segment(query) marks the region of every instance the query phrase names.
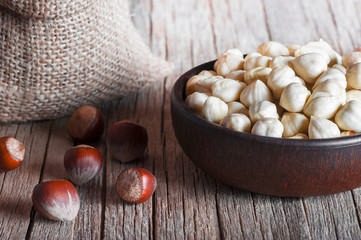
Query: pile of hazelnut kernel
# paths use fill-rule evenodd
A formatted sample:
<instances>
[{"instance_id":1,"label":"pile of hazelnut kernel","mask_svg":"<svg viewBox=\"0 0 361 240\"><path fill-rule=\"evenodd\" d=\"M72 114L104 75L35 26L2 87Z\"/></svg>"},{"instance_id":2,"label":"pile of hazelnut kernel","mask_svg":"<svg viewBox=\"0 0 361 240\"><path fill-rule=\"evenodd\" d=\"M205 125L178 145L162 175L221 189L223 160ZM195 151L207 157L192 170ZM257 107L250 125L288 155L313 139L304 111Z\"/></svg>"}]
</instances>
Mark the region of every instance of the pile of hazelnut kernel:
<instances>
[{"instance_id":1,"label":"pile of hazelnut kernel","mask_svg":"<svg viewBox=\"0 0 361 240\"><path fill-rule=\"evenodd\" d=\"M263 136L297 139L308 139L331 138L356 134L361 132L361 48L357 48L353 51L342 56L332 49L329 44L322 40L312 42L302 45L292 45L286 46L281 43L273 41L263 43L259 45L256 52L249 53L245 58L242 52L237 49L230 49L224 52L214 64L214 71L203 71L189 79L186 86L186 103L193 111L208 121L236 131L245 132Z\"/></svg>"}]
</instances>

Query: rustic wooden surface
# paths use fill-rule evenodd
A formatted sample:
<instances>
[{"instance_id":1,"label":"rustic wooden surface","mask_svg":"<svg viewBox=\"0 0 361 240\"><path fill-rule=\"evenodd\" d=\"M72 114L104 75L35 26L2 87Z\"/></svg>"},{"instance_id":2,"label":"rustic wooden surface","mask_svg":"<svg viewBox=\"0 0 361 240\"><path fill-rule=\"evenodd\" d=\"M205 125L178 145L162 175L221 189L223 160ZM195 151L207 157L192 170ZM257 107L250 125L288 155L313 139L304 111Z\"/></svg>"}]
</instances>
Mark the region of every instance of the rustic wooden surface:
<instances>
[{"instance_id":1,"label":"rustic wooden surface","mask_svg":"<svg viewBox=\"0 0 361 240\"><path fill-rule=\"evenodd\" d=\"M357 0L227 0L183 0L132 0L130 4L134 22L144 40L155 54L174 63L174 73L150 87L107 104L101 108L106 117L107 127L121 119L135 120L147 128L149 139L148 149L144 158L133 162L122 164L111 159L104 143L105 136L94 145L102 152L105 162L102 173L88 183L78 188L81 200L81 209L74 222L58 222L45 219L34 210L30 198L33 187L40 181L67 177L62 166L63 153L75 144L64 130L67 119L0 126L0 136L11 135L24 142L27 147L25 160L21 167L11 172L0 174L0 239L221 239L361 239L361 189L329 196L305 198L286 198L272 197L238 190L221 183L199 170L183 153L178 144L173 132L169 106L171 86L180 74L191 67L212 59L228 48L237 47L246 53L253 51L261 42L269 40L300 44L321 38L327 41L339 52L344 53L361 45L361 3ZM133 166L143 167L154 173L158 180L158 187L152 199L140 205L127 204L119 200L114 189L114 183L120 171Z\"/></svg>"}]
</instances>

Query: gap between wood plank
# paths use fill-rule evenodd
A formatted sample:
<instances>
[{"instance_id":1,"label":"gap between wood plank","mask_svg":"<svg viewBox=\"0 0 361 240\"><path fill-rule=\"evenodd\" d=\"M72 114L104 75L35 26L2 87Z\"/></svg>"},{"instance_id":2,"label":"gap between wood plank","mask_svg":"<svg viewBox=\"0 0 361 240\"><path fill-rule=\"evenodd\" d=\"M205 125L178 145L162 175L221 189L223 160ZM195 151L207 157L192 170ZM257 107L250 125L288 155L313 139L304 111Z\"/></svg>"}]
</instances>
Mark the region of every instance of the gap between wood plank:
<instances>
[{"instance_id":1,"label":"gap between wood plank","mask_svg":"<svg viewBox=\"0 0 361 240\"><path fill-rule=\"evenodd\" d=\"M50 127L47 139L43 161L42 167L41 169L38 183L40 183L42 179L46 160L47 159L49 143L54 121L52 121ZM33 229L34 224L34 220L36 212L34 206L32 206L30 213L30 221L28 227L28 229L25 236L25 239L30 239L31 234Z\"/></svg>"},{"instance_id":2,"label":"gap between wood plank","mask_svg":"<svg viewBox=\"0 0 361 240\"><path fill-rule=\"evenodd\" d=\"M101 213L101 222L100 227L101 225L100 232L100 239L104 239L105 233L105 220L106 200L106 191L107 183L106 185L107 162L105 158L105 162L103 158L103 167L102 186L101 195L102 193L101 202L102 200L101 208L102 206ZM104 130L105 138L106 140L108 125L108 120L106 120L104 125L105 131ZM105 157L106 159L108 152L107 146L108 145L104 144L105 150L104 149ZM109 112L111 108L108 104L107 115L108 116L109 116Z\"/></svg>"},{"instance_id":3,"label":"gap between wood plank","mask_svg":"<svg viewBox=\"0 0 361 240\"><path fill-rule=\"evenodd\" d=\"M359 215L360 215L357 205L354 193L351 189L351 194L353 201L354 206L355 206L356 215L358 226L361 230L361 220Z\"/></svg>"}]
</instances>

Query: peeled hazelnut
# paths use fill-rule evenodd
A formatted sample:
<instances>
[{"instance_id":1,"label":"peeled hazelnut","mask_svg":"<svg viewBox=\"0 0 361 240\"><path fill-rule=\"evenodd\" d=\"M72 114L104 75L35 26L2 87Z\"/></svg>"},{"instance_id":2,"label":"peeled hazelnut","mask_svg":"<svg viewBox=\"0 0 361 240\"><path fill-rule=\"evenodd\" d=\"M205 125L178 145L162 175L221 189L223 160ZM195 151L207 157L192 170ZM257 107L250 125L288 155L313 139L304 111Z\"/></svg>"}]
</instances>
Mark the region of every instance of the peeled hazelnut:
<instances>
[{"instance_id":1,"label":"peeled hazelnut","mask_svg":"<svg viewBox=\"0 0 361 240\"><path fill-rule=\"evenodd\" d=\"M128 120L123 120L116 123L109 129L107 139L106 141L107 147L113 158L119 161L123 162L127 162L142 157L147 146L148 141L148 137L146 129L142 126L132 121Z\"/></svg>"},{"instance_id":2,"label":"peeled hazelnut","mask_svg":"<svg viewBox=\"0 0 361 240\"><path fill-rule=\"evenodd\" d=\"M186 104L194 111L199 114L201 114L203 109L204 102L206 101L209 96L210 95L208 95L204 93L195 92L191 94L187 96L187 97L185 100Z\"/></svg>"},{"instance_id":3,"label":"peeled hazelnut","mask_svg":"<svg viewBox=\"0 0 361 240\"><path fill-rule=\"evenodd\" d=\"M339 109L341 105L341 102L336 97L331 95L331 94L324 92L314 92L309 99L304 107L304 112L309 118L311 115L316 117L329 119L333 117Z\"/></svg>"},{"instance_id":4,"label":"peeled hazelnut","mask_svg":"<svg viewBox=\"0 0 361 240\"><path fill-rule=\"evenodd\" d=\"M260 80L256 80L249 84L242 92L240 96L240 102L246 106L246 107L250 107L250 105L254 104L254 103L266 100L268 101L272 101L272 94L268 87L261 81Z\"/></svg>"},{"instance_id":5,"label":"peeled hazelnut","mask_svg":"<svg viewBox=\"0 0 361 240\"><path fill-rule=\"evenodd\" d=\"M311 117L308 129L308 134L310 139L331 138L340 137L340 131L337 125L329 120L328 119L320 118L313 116L311 116Z\"/></svg>"},{"instance_id":6,"label":"peeled hazelnut","mask_svg":"<svg viewBox=\"0 0 361 240\"><path fill-rule=\"evenodd\" d=\"M231 72L224 77L226 78L232 79L242 82L244 81L244 76L246 72L245 70L239 70Z\"/></svg>"},{"instance_id":7,"label":"peeled hazelnut","mask_svg":"<svg viewBox=\"0 0 361 240\"><path fill-rule=\"evenodd\" d=\"M98 139L102 134L104 130L104 123L103 116L100 110L94 107L90 106L82 106L75 111L68 121L67 128L69 135L76 141L85 142L89 142Z\"/></svg>"},{"instance_id":8,"label":"peeled hazelnut","mask_svg":"<svg viewBox=\"0 0 361 240\"><path fill-rule=\"evenodd\" d=\"M202 71L197 75L199 75L208 77L215 76L218 74L214 71L212 70L204 70Z\"/></svg>"},{"instance_id":9,"label":"peeled hazelnut","mask_svg":"<svg viewBox=\"0 0 361 240\"><path fill-rule=\"evenodd\" d=\"M248 71L254 68L259 67L269 67L269 64L272 59L271 57L263 56L259 54L259 55L254 54L252 55L249 54L245 59L244 68L244 70Z\"/></svg>"},{"instance_id":10,"label":"peeled hazelnut","mask_svg":"<svg viewBox=\"0 0 361 240\"><path fill-rule=\"evenodd\" d=\"M336 123L340 129L344 130L348 130L356 132L361 132L361 102L353 100L351 101L346 103L337 113L335 117L335 119Z\"/></svg>"},{"instance_id":11,"label":"peeled hazelnut","mask_svg":"<svg viewBox=\"0 0 361 240\"><path fill-rule=\"evenodd\" d=\"M274 57L282 55L288 55L290 54L288 48L283 45L282 43L274 41L268 41L270 42L265 42L258 46L257 51L258 52L263 55L265 56Z\"/></svg>"},{"instance_id":12,"label":"peeled hazelnut","mask_svg":"<svg viewBox=\"0 0 361 240\"><path fill-rule=\"evenodd\" d=\"M310 84L313 84L320 75L327 70L327 63L328 63L324 56L318 53L308 53L298 57L294 60L291 61L294 70L297 74L300 77L306 82Z\"/></svg>"},{"instance_id":13,"label":"peeled hazelnut","mask_svg":"<svg viewBox=\"0 0 361 240\"><path fill-rule=\"evenodd\" d=\"M292 44L294 45L288 45L287 47L289 51L289 55L291 56L295 56L295 52L301 48L301 46L297 44Z\"/></svg>"},{"instance_id":14,"label":"peeled hazelnut","mask_svg":"<svg viewBox=\"0 0 361 240\"><path fill-rule=\"evenodd\" d=\"M121 199L129 203L142 203L146 201L151 197L155 190L157 184L156 179L153 174L146 170L141 168L131 168L121 172L117 179L115 187L118 194Z\"/></svg>"},{"instance_id":15,"label":"peeled hazelnut","mask_svg":"<svg viewBox=\"0 0 361 240\"><path fill-rule=\"evenodd\" d=\"M225 127L236 131L243 132L250 132L251 126L251 122L249 118L246 115L237 113L234 113L227 116L222 120L220 124Z\"/></svg>"},{"instance_id":16,"label":"peeled hazelnut","mask_svg":"<svg viewBox=\"0 0 361 240\"><path fill-rule=\"evenodd\" d=\"M242 103L235 101L234 102L230 102L226 105L228 105L228 111L227 115L229 115L233 113L241 113L247 116L249 116L249 114L248 110Z\"/></svg>"},{"instance_id":17,"label":"peeled hazelnut","mask_svg":"<svg viewBox=\"0 0 361 240\"><path fill-rule=\"evenodd\" d=\"M212 92L213 96L217 97L224 101L225 102L230 102L239 99L241 93L246 86L247 86L246 83L237 81L232 79L229 79L225 78L214 83L212 87Z\"/></svg>"},{"instance_id":18,"label":"peeled hazelnut","mask_svg":"<svg viewBox=\"0 0 361 240\"><path fill-rule=\"evenodd\" d=\"M102 167L102 156L98 150L90 146L86 145L79 145L70 149L65 153L64 158L64 166L72 182L77 185L80 185L90 180L99 173Z\"/></svg>"},{"instance_id":19,"label":"peeled hazelnut","mask_svg":"<svg viewBox=\"0 0 361 240\"><path fill-rule=\"evenodd\" d=\"M350 65L357 62L361 62L361 52L359 51L353 51L355 52L350 52L343 55L342 60L342 65L347 68Z\"/></svg>"},{"instance_id":20,"label":"peeled hazelnut","mask_svg":"<svg viewBox=\"0 0 361 240\"><path fill-rule=\"evenodd\" d=\"M221 76L211 76L213 77L209 77L202 79L201 79L195 83L195 91L197 92L206 93L210 93L212 92L212 88L213 84L220 80L221 80L225 79Z\"/></svg>"},{"instance_id":21,"label":"peeled hazelnut","mask_svg":"<svg viewBox=\"0 0 361 240\"><path fill-rule=\"evenodd\" d=\"M318 41L310 42L303 46L295 52L295 56L297 57L305 54L312 53L317 53L323 55L326 60L327 58L327 63L331 66L335 64L340 64L342 60L341 56L335 51L332 49L330 45L321 39Z\"/></svg>"},{"instance_id":22,"label":"peeled hazelnut","mask_svg":"<svg viewBox=\"0 0 361 240\"><path fill-rule=\"evenodd\" d=\"M231 72L236 70L240 70L243 68L244 60L243 55L241 51L237 49L229 49L223 53L218 59L216 62L215 67L217 74L224 76Z\"/></svg>"},{"instance_id":23,"label":"peeled hazelnut","mask_svg":"<svg viewBox=\"0 0 361 240\"><path fill-rule=\"evenodd\" d=\"M341 64L335 64L331 67L334 69L337 69L338 70L343 74L345 75L346 73L346 68Z\"/></svg>"},{"instance_id":24,"label":"peeled hazelnut","mask_svg":"<svg viewBox=\"0 0 361 240\"><path fill-rule=\"evenodd\" d=\"M256 67L256 68L246 71L245 75L244 76L244 81L249 84L250 83L256 80L260 80L265 83L267 82L267 78L270 73L272 70L271 68L265 67Z\"/></svg>"},{"instance_id":25,"label":"peeled hazelnut","mask_svg":"<svg viewBox=\"0 0 361 240\"><path fill-rule=\"evenodd\" d=\"M254 126L253 127L251 132L254 134L264 136L274 137L281 138L284 130L284 128L281 122L278 120L274 118L263 118L259 120L258 120Z\"/></svg>"},{"instance_id":26,"label":"peeled hazelnut","mask_svg":"<svg viewBox=\"0 0 361 240\"><path fill-rule=\"evenodd\" d=\"M292 56L278 56L274 58L270 61L269 67L273 69L279 67L283 67L287 66L291 67L292 66L290 62L296 58Z\"/></svg>"},{"instance_id":27,"label":"peeled hazelnut","mask_svg":"<svg viewBox=\"0 0 361 240\"><path fill-rule=\"evenodd\" d=\"M286 138L293 139L309 139L309 138L306 134L300 133L297 134L293 136L289 137Z\"/></svg>"},{"instance_id":28,"label":"peeled hazelnut","mask_svg":"<svg viewBox=\"0 0 361 240\"><path fill-rule=\"evenodd\" d=\"M347 82L350 87L354 89L361 89L361 62L357 62L348 66L347 70L346 75Z\"/></svg>"},{"instance_id":29,"label":"peeled hazelnut","mask_svg":"<svg viewBox=\"0 0 361 240\"><path fill-rule=\"evenodd\" d=\"M346 92L346 102L348 102L354 100L361 102L361 91L359 90L350 90Z\"/></svg>"},{"instance_id":30,"label":"peeled hazelnut","mask_svg":"<svg viewBox=\"0 0 361 240\"><path fill-rule=\"evenodd\" d=\"M0 173L10 171L20 166L21 164L24 159L25 149L24 145L19 141L12 137L7 136L5 137L0 138Z\"/></svg>"},{"instance_id":31,"label":"peeled hazelnut","mask_svg":"<svg viewBox=\"0 0 361 240\"><path fill-rule=\"evenodd\" d=\"M275 104L269 101L260 101L262 102L257 102L251 105L249 109L249 115L252 122L253 123L257 122L259 119L266 118L273 118L278 119L279 117L278 113L277 112L277 108Z\"/></svg>"},{"instance_id":32,"label":"peeled hazelnut","mask_svg":"<svg viewBox=\"0 0 361 240\"><path fill-rule=\"evenodd\" d=\"M286 66L284 67L280 67L273 69L267 78L267 85L271 90L276 99L280 99L282 93L285 87L291 83L300 81L300 79L299 78L295 78L295 72L290 67ZM299 82L302 83L302 82L303 81Z\"/></svg>"},{"instance_id":33,"label":"peeled hazelnut","mask_svg":"<svg viewBox=\"0 0 361 240\"><path fill-rule=\"evenodd\" d=\"M346 78L344 74L337 69L333 68L328 68L316 81L313 86L312 89L315 89L318 85L327 80L333 80L339 84L343 89L346 89L347 85Z\"/></svg>"},{"instance_id":34,"label":"peeled hazelnut","mask_svg":"<svg viewBox=\"0 0 361 240\"><path fill-rule=\"evenodd\" d=\"M300 133L307 134L309 122L308 118L303 114L301 113L285 113L282 117L281 121L284 127L283 137L290 137Z\"/></svg>"},{"instance_id":35,"label":"peeled hazelnut","mask_svg":"<svg viewBox=\"0 0 361 240\"><path fill-rule=\"evenodd\" d=\"M188 96L193 93L196 92L196 83L200 80L209 78L210 76L201 75L197 74L199 75L195 75L190 78L187 82L186 87L186 96Z\"/></svg>"},{"instance_id":36,"label":"peeled hazelnut","mask_svg":"<svg viewBox=\"0 0 361 240\"><path fill-rule=\"evenodd\" d=\"M317 86L313 91L313 93L318 92L326 92L335 97L339 100L342 105L346 103L346 93L345 89L341 86L339 85L338 81L331 79L324 81Z\"/></svg>"},{"instance_id":37,"label":"peeled hazelnut","mask_svg":"<svg viewBox=\"0 0 361 240\"><path fill-rule=\"evenodd\" d=\"M311 94L311 93L303 84L299 83L290 83L283 91L280 100L280 105L288 111L291 112L301 112Z\"/></svg>"},{"instance_id":38,"label":"peeled hazelnut","mask_svg":"<svg viewBox=\"0 0 361 240\"><path fill-rule=\"evenodd\" d=\"M80 202L78 193L74 186L70 182L63 180L57 180L53 181L42 182L36 185L33 191L32 197L32 201L35 209L43 216L52 220L69 221L73 220L77 216L80 206Z\"/></svg>"},{"instance_id":39,"label":"peeled hazelnut","mask_svg":"<svg viewBox=\"0 0 361 240\"><path fill-rule=\"evenodd\" d=\"M210 96L205 102L203 108L203 117L210 122L215 123L220 123L221 120L227 115L228 111L228 105L220 99L216 97Z\"/></svg>"}]
</instances>

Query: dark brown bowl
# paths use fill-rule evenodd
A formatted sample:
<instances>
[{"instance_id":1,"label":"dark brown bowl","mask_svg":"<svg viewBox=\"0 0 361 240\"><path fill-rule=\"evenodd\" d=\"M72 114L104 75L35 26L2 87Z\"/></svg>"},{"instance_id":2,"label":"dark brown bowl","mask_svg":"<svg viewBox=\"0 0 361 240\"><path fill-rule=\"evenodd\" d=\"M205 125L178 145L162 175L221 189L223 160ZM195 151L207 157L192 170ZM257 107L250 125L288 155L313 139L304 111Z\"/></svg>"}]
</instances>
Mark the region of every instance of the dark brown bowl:
<instances>
[{"instance_id":1,"label":"dark brown bowl","mask_svg":"<svg viewBox=\"0 0 361 240\"><path fill-rule=\"evenodd\" d=\"M172 89L171 98L171 111L174 130L179 143L186 154L199 168L219 180L235 187L253 192L278 196L298 197L305 196L326 195L346 191L361 186L361 135L329 139L319 139L307 140L266 137L234 131L208 122L194 113L185 103L185 91L186 83L190 77L197 74L203 70L211 70L215 61L211 61L191 69L179 78Z\"/></svg>"}]
</instances>

